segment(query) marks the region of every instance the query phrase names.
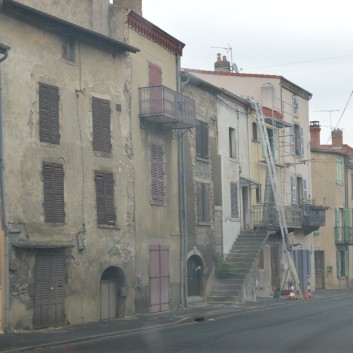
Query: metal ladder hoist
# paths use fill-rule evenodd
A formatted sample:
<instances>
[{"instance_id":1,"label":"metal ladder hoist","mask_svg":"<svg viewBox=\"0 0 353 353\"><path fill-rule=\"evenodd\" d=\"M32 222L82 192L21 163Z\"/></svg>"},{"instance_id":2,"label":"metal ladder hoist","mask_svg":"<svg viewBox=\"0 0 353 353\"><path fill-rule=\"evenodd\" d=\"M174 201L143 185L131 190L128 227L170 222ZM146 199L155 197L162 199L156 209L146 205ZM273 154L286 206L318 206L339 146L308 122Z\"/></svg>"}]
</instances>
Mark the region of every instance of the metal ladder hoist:
<instances>
[{"instance_id":1,"label":"metal ladder hoist","mask_svg":"<svg viewBox=\"0 0 353 353\"><path fill-rule=\"evenodd\" d=\"M291 253L291 247L289 243L288 236L288 229L283 204L279 192L279 187L276 172L276 168L272 151L269 139L265 120L263 115L262 108L261 104L256 100L252 98L247 98L247 100L253 108L255 110L257 122L260 129L263 142L264 149L264 153L268 170L268 174L271 185L275 205L278 216L279 225L282 239L283 243L284 241L286 255L289 269L291 274L292 280L297 288L296 288L299 292L301 298L303 297L300 286L299 279L293 259Z\"/></svg>"}]
</instances>

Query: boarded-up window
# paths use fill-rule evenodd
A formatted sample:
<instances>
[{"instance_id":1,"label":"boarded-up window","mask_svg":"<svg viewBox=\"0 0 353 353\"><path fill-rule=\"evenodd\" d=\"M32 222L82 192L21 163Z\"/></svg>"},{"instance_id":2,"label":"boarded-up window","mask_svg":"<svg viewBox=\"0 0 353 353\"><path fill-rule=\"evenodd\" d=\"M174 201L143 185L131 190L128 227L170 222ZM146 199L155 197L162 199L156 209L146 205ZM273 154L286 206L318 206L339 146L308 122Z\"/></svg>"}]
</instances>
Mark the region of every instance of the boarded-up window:
<instances>
[{"instance_id":1,"label":"boarded-up window","mask_svg":"<svg viewBox=\"0 0 353 353\"><path fill-rule=\"evenodd\" d=\"M198 182L197 184L196 182L197 192L197 210L198 222L206 222L206 223L210 222L210 210L209 189L209 184Z\"/></svg>"},{"instance_id":2,"label":"boarded-up window","mask_svg":"<svg viewBox=\"0 0 353 353\"><path fill-rule=\"evenodd\" d=\"M59 164L43 163L43 171L44 201L44 208L45 222L50 223L64 223L65 219L64 204L64 175L63 166Z\"/></svg>"},{"instance_id":3,"label":"boarded-up window","mask_svg":"<svg viewBox=\"0 0 353 353\"><path fill-rule=\"evenodd\" d=\"M230 191L231 209L231 216L232 218L236 218L239 217L238 197L238 186L236 182L231 182L230 185Z\"/></svg>"},{"instance_id":4,"label":"boarded-up window","mask_svg":"<svg viewBox=\"0 0 353 353\"><path fill-rule=\"evenodd\" d=\"M202 121L198 120L196 122L196 157L200 158L207 159L209 158L208 137L208 124Z\"/></svg>"},{"instance_id":5,"label":"boarded-up window","mask_svg":"<svg viewBox=\"0 0 353 353\"><path fill-rule=\"evenodd\" d=\"M164 170L164 159L163 161L164 151L163 146L155 144L151 144L151 196L153 202L162 203L165 201L164 178L165 173Z\"/></svg>"},{"instance_id":6,"label":"boarded-up window","mask_svg":"<svg viewBox=\"0 0 353 353\"><path fill-rule=\"evenodd\" d=\"M111 153L111 141L110 118L110 111L111 113L110 105L110 101L108 100L93 97L92 100L93 129L93 147L94 151L104 152Z\"/></svg>"},{"instance_id":7,"label":"boarded-up window","mask_svg":"<svg viewBox=\"0 0 353 353\"><path fill-rule=\"evenodd\" d=\"M96 193L97 220L98 225L116 225L116 219L114 201L114 183L113 174L110 172L102 172L96 171L95 175Z\"/></svg>"},{"instance_id":8,"label":"boarded-up window","mask_svg":"<svg viewBox=\"0 0 353 353\"><path fill-rule=\"evenodd\" d=\"M59 91L58 87L40 83L39 86L39 134L41 142L46 142L56 144L60 144L59 123Z\"/></svg>"}]
</instances>

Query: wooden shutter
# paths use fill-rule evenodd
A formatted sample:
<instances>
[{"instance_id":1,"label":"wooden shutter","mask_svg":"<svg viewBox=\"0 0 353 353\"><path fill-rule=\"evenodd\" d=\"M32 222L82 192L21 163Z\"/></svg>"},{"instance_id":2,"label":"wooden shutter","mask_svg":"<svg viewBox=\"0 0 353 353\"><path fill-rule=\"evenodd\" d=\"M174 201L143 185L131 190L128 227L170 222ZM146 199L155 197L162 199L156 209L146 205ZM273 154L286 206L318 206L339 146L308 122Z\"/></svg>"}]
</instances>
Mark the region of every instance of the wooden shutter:
<instances>
[{"instance_id":1,"label":"wooden shutter","mask_svg":"<svg viewBox=\"0 0 353 353\"><path fill-rule=\"evenodd\" d=\"M297 205L297 180L296 176L291 176L291 201L292 205Z\"/></svg>"},{"instance_id":2,"label":"wooden shutter","mask_svg":"<svg viewBox=\"0 0 353 353\"><path fill-rule=\"evenodd\" d=\"M290 129L290 147L291 155L295 155L295 131L294 126L291 126Z\"/></svg>"},{"instance_id":3,"label":"wooden shutter","mask_svg":"<svg viewBox=\"0 0 353 353\"><path fill-rule=\"evenodd\" d=\"M303 127L300 127L300 131L299 129L300 135L300 154L303 158L304 156L304 134Z\"/></svg>"},{"instance_id":4,"label":"wooden shutter","mask_svg":"<svg viewBox=\"0 0 353 353\"><path fill-rule=\"evenodd\" d=\"M65 221L64 202L64 177L63 166L58 164L43 163L43 173L44 195L44 206L45 222L63 223Z\"/></svg>"},{"instance_id":5,"label":"wooden shutter","mask_svg":"<svg viewBox=\"0 0 353 353\"><path fill-rule=\"evenodd\" d=\"M207 184L203 183L203 211L204 217L203 215L204 222L210 222L210 207L209 188L209 184Z\"/></svg>"},{"instance_id":6,"label":"wooden shutter","mask_svg":"<svg viewBox=\"0 0 353 353\"><path fill-rule=\"evenodd\" d=\"M115 209L114 202L114 183L113 174L109 172L96 172L95 178L96 188L97 217L97 224L115 225L116 221Z\"/></svg>"},{"instance_id":7,"label":"wooden shutter","mask_svg":"<svg viewBox=\"0 0 353 353\"><path fill-rule=\"evenodd\" d=\"M303 179L303 194L304 202L308 201L308 191L307 180L305 179Z\"/></svg>"},{"instance_id":8,"label":"wooden shutter","mask_svg":"<svg viewBox=\"0 0 353 353\"><path fill-rule=\"evenodd\" d=\"M155 201L164 202L164 163L163 159L164 153L163 146L154 144L151 144L151 151L151 188L152 200Z\"/></svg>"},{"instance_id":9,"label":"wooden shutter","mask_svg":"<svg viewBox=\"0 0 353 353\"><path fill-rule=\"evenodd\" d=\"M161 86L162 84L162 71L160 67L154 64L150 63L149 66L149 86Z\"/></svg>"},{"instance_id":10,"label":"wooden shutter","mask_svg":"<svg viewBox=\"0 0 353 353\"><path fill-rule=\"evenodd\" d=\"M203 157L204 159L208 159L209 157L208 138L208 124L206 123L201 124L203 125L202 142Z\"/></svg>"},{"instance_id":11,"label":"wooden shutter","mask_svg":"<svg viewBox=\"0 0 353 353\"><path fill-rule=\"evenodd\" d=\"M350 241L350 222L351 212L350 208L345 208L344 211L344 231L345 241Z\"/></svg>"},{"instance_id":12,"label":"wooden shutter","mask_svg":"<svg viewBox=\"0 0 353 353\"><path fill-rule=\"evenodd\" d=\"M46 142L55 144L59 144L60 140L59 127L59 91L58 87L57 87L41 83L39 85L39 133L41 142Z\"/></svg>"},{"instance_id":13,"label":"wooden shutter","mask_svg":"<svg viewBox=\"0 0 353 353\"><path fill-rule=\"evenodd\" d=\"M93 149L96 151L111 153L111 141L110 118L110 101L108 100L93 97L92 100L93 129Z\"/></svg>"}]
</instances>

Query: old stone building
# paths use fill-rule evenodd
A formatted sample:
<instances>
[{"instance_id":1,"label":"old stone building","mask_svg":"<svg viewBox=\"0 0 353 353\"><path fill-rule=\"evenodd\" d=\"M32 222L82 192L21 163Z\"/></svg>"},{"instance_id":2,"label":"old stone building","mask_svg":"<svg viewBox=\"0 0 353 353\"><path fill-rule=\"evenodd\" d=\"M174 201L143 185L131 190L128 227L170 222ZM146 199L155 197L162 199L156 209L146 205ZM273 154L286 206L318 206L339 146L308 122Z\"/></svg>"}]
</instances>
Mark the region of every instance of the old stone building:
<instances>
[{"instance_id":1,"label":"old stone building","mask_svg":"<svg viewBox=\"0 0 353 353\"><path fill-rule=\"evenodd\" d=\"M134 172L131 125L131 55L135 55L137 49L123 42L66 21L11 0L4 0L0 10L0 46L9 55L1 63L1 111L2 169L1 176L3 229L1 255L1 328L37 328L124 316L134 312L135 263Z\"/></svg>"}]
</instances>

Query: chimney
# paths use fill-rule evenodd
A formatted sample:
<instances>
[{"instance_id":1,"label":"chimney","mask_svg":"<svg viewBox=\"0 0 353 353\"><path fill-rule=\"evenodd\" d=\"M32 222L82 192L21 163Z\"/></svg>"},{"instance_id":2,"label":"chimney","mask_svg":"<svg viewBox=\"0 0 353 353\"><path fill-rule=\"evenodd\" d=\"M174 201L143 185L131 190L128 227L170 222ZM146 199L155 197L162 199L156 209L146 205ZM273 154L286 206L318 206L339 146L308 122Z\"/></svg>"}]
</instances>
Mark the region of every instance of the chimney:
<instances>
[{"instance_id":1,"label":"chimney","mask_svg":"<svg viewBox=\"0 0 353 353\"><path fill-rule=\"evenodd\" d=\"M332 146L339 147L341 147L343 144L343 131L340 129L333 129L331 133L332 142Z\"/></svg>"},{"instance_id":2,"label":"chimney","mask_svg":"<svg viewBox=\"0 0 353 353\"><path fill-rule=\"evenodd\" d=\"M142 16L142 0L113 0L113 4L115 4L123 8L126 8L132 10Z\"/></svg>"},{"instance_id":3,"label":"chimney","mask_svg":"<svg viewBox=\"0 0 353 353\"><path fill-rule=\"evenodd\" d=\"M315 147L319 147L321 143L320 142L320 133L321 129L319 121L310 121L310 146L311 148Z\"/></svg>"},{"instance_id":4,"label":"chimney","mask_svg":"<svg viewBox=\"0 0 353 353\"><path fill-rule=\"evenodd\" d=\"M227 60L226 56L222 56L224 57L221 59L221 55L219 52L217 55L217 60L214 64L214 70L217 71L221 71L230 72L231 70L230 66L230 62L228 61Z\"/></svg>"}]
</instances>

